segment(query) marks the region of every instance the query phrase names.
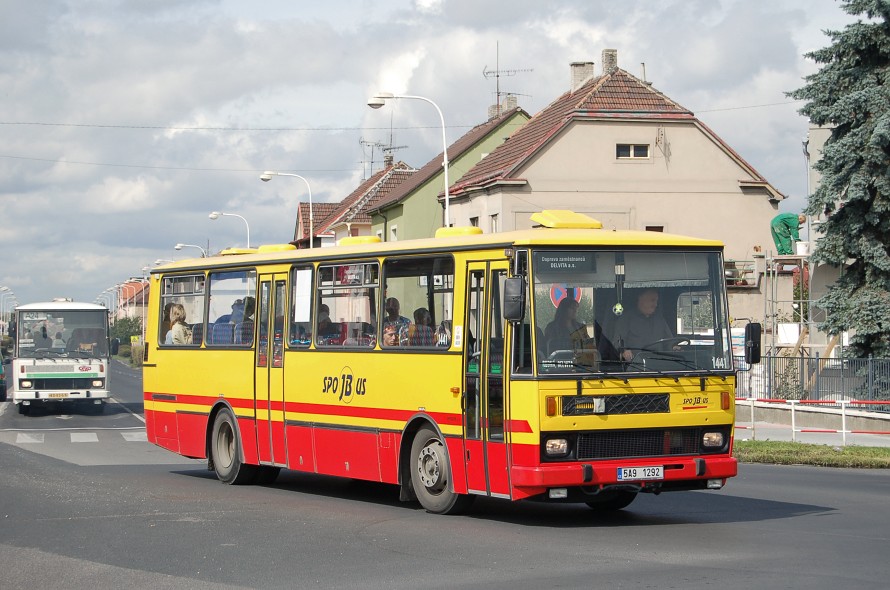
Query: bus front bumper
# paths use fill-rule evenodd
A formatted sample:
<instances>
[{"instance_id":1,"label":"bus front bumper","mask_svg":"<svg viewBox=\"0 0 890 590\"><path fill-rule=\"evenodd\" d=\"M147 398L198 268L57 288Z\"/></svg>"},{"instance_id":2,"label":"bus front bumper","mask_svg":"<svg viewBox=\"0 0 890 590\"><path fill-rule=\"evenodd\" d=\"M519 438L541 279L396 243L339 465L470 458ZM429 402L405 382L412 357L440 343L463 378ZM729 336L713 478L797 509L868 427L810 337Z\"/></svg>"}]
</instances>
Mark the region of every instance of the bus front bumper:
<instances>
[{"instance_id":1,"label":"bus front bumper","mask_svg":"<svg viewBox=\"0 0 890 590\"><path fill-rule=\"evenodd\" d=\"M700 482L704 483L708 480L722 480L736 476L738 471L737 460L730 456L723 455L710 457L665 457L644 459L618 460L548 464L533 466L514 466L511 470L512 484L518 488L531 488L527 492L539 493L547 488L560 487L594 487L631 484L662 489L682 489L684 483ZM660 479L632 481L620 479L619 475L622 469L652 467L661 466L663 475Z\"/></svg>"},{"instance_id":2,"label":"bus front bumper","mask_svg":"<svg viewBox=\"0 0 890 590\"><path fill-rule=\"evenodd\" d=\"M52 390L38 391L32 391L16 391L13 395L13 401L16 403L23 403L27 405L34 403L42 403L66 402L81 401L98 402L109 399L111 393L107 390L65 391Z\"/></svg>"}]
</instances>

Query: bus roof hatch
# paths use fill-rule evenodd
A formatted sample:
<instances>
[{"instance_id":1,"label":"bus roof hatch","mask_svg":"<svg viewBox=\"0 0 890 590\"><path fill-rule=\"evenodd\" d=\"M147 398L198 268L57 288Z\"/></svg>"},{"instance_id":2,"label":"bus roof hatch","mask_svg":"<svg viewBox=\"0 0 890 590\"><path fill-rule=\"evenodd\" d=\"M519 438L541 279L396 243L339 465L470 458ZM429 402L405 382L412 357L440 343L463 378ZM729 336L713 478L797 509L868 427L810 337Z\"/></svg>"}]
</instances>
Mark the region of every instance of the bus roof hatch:
<instances>
[{"instance_id":1,"label":"bus roof hatch","mask_svg":"<svg viewBox=\"0 0 890 590\"><path fill-rule=\"evenodd\" d=\"M568 210L544 210L531 216L531 220L541 226L549 228L593 229L602 229L602 223L599 221L584 214L578 213Z\"/></svg>"}]
</instances>

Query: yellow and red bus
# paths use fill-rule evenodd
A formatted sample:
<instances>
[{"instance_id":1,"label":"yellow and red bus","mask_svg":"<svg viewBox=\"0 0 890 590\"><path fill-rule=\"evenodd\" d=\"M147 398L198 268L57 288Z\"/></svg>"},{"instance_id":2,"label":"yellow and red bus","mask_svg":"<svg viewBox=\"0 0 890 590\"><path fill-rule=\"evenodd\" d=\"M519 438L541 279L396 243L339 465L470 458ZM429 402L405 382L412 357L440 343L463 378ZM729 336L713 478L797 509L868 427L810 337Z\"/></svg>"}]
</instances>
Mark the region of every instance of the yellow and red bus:
<instances>
[{"instance_id":1,"label":"yellow and red bus","mask_svg":"<svg viewBox=\"0 0 890 590\"><path fill-rule=\"evenodd\" d=\"M732 454L735 381L720 242L651 232L604 230L598 221L569 211L544 211L533 215L534 229L485 235L477 228L442 228L435 238L382 243L377 237L346 238L336 247L298 250L289 245L225 252L215 257L179 261L152 271L144 364L144 403L148 440L187 457L206 459L221 481L231 484L274 481L281 468L395 484L403 500L416 500L431 513L453 513L464 509L475 496L585 503L596 509L621 509L641 493L722 488L738 469ZM638 340L650 317L642 314L636 302L651 297L657 296L658 331L648 343Z\"/></svg>"}]
</instances>

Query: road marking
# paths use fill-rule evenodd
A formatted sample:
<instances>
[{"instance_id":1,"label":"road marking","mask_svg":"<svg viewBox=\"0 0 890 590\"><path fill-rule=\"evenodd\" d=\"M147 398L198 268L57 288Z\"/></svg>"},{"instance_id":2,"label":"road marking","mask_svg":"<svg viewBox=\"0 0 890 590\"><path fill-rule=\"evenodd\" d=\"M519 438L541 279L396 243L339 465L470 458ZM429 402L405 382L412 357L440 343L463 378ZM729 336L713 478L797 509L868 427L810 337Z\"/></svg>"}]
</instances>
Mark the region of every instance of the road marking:
<instances>
[{"instance_id":1,"label":"road marking","mask_svg":"<svg viewBox=\"0 0 890 590\"><path fill-rule=\"evenodd\" d=\"M97 433L93 432L71 432L70 435L70 441L73 443L98 442L98 437Z\"/></svg>"},{"instance_id":2,"label":"road marking","mask_svg":"<svg viewBox=\"0 0 890 590\"><path fill-rule=\"evenodd\" d=\"M147 433L143 430L144 431L130 432L122 432L121 434L124 439L129 442L147 442Z\"/></svg>"},{"instance_id":3,"label":"road marking","mask_svg":"<svg viewBox=\"0 0 890 590\"><path fill-rule=\"evenodd\" d=\"M44 443L44 433L18 433L16 439L16 444Z\"/></svg>"},{"instance_id":4,"label":"road marking","mask_svg":"<svg viewBox=\"0 0 890 590\"><path fill-rule=\"evenodd\" d=\"M128 409L127 406L117 400L113 396L109 396L108 401L121 405L122 408L144 424L146 423L145 418L141 415L135 413Z\"/></svg>"}]
</instances>

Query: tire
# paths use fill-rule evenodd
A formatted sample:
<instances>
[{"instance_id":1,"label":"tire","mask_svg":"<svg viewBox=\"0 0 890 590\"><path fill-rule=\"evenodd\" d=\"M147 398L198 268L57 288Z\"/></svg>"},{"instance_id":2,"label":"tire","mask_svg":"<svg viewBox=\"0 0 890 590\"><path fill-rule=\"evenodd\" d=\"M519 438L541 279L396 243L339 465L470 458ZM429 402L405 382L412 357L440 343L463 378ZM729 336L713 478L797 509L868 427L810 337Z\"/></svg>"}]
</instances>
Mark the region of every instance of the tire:
<instances>
[{"instance_id":1,"label":"tire","mask_svg":"<svg viewBox=\"0 0 890 590\"><path fill-rule=\"evenodd\" d=\"M417 433L412 443L410 459L411 483L414 491L420 503L428 512L436 514L457 514L467 509L472 502L473 497L454 493L452 487L451 471L447 448L436 432L428 426L424 426Z\"/></svg>"},{"instance_id":2,"label":"tire","mask_svg":"<svg viewBox=\"0 0 890 590\"><path fill-rule=\"evenodd\" d=\"M217 415L214 421L210 443L210 452L216 475L221 482L232 485L251 483L257 475L257 466L243 464L241 460L241 443L238 431L237 423L231 411L223 408Z\"/></svg>"},{"instance_id":3,"label":"tire","mask_svg":"<svg viewBox=\"0 0 890 590\"><path fill-rule=\"evenodd\" d=\"M25 403L21 403L19 404L18 405L18 410L19 414L26 415L30 414L30 406L23 404Z\"/></svg>"},{"instance_id":4,"label":"tire","mask_svg":"<svg viewBox=\"0 0 890 590\"><path fill-rule=\"evenodd\" d=\"M637 495L637 492L620 490L618 491L604 491L593 498L597 498L586 502L589 507L597 511L615 511L623 509L633 502Z\"/></svg>"}]
</instances>

